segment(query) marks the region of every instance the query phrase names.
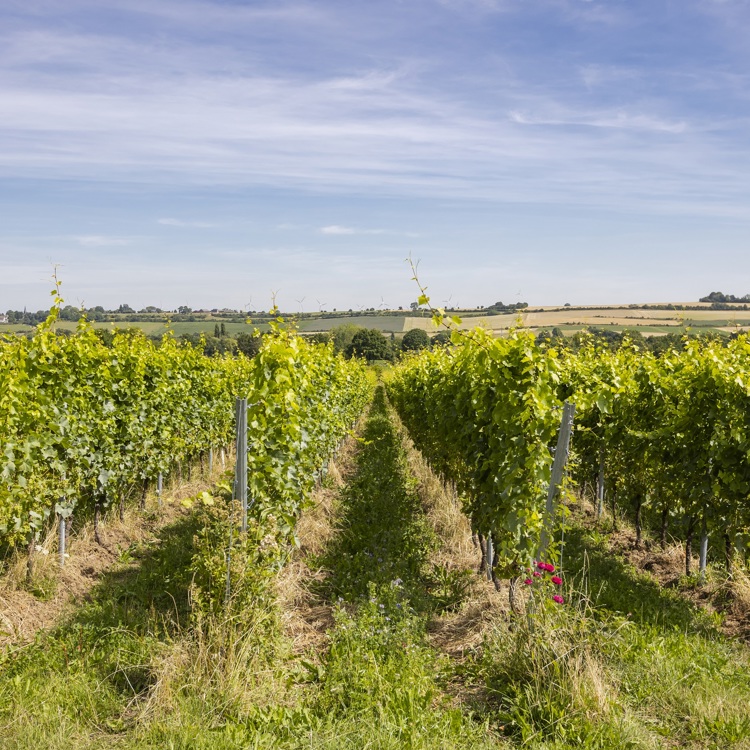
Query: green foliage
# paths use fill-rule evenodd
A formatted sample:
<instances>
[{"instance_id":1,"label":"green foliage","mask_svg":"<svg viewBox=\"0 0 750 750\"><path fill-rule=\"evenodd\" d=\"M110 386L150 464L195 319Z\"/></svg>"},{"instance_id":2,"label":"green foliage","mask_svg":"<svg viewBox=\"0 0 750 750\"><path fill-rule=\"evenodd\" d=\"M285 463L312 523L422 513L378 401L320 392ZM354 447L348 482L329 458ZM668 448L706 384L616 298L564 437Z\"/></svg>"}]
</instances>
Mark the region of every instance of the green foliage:
<instances>
[{"instance_id":1,"label":"green foliage","mask_svg":"<svg viewBox=\"0 0 750 750\"><path fill-rule=\"evenodd\" d=\"M426 331L416 328L410 330L405 333L401 342L401 346L404 351L417 351L429 348L430 346L430 338Z\"/></svg>"},{"instance_id":2,"label":"green foliage","mask_svg":"<svg viewBox=\"0 0 750 750\"><path fill-rule=\"evenodd\" d=\"M416 444L437 471L457 484L459 491L468 498L467 507L474 529L493 534L500 562L511 570L529 564L537 552L542 528L546 487L549 482L551 461L549 446L556 433L560 403L556 394L558 376L556 353L540 349L531 334L518 332L507 339L494 339L485 331L475 330L464 336L456 336L456 347L438 349L406 361L388 382L389 395Z\"/></svg>"},{"instance_id":3,"label":"green foliage","mask_svg":"<svg viewBox=\"0 0 750 750\"><path fill-rule=\"evenodd\" d=\"M332 328L328 335L329 338L333 343L335 351L342 354L346 354L356 333L364 329L354 324L344 324Z\"/></svg>"},{"instance_id":4,"label":"green foliage","mask_svg":"<svg viewBox=\"0 0 750 750\"><path fill-rule=\"evenodd\" d=\"M750 363L750 344L744 335L729 342L691 339L656 354L643 350L635 338L613 348L593 336L581 334L575 347L554 348L557 336L535 341L530 334L517 331L507 339L493 340L487 333L475 331L465 335L453 332L454 347L415 357L400 365L389 380L389 394L416 443L437 470L455 482L468 498L467 509L476 530L494 535L500 563L509 574L531 561L537 550L561 401L572 400L577 407L571 471L580 486L595 485L602 461L608 494L635 514L638 543L646 518L683 519L686 529L703 525L728 551L728 559L750 541Z\"/></svg>"},{"instance_id":5,"label":"green foliage","mask_svg":"<svg viewBox=\"0 0 750 750\"><path fill-rule=\"evenodd\" d=\"M351 344L347 348L346 352L348 357L362 357L369 361L378 360L393 360L393 349L391 343L381 332L376 329L361 329L354 334Z\"/></svg>"},{"instance_id":6,"label":"green foliage","mask_svg":"<svg viewBox=\"0 0 750 750\"><path fill-rule=\"evenodd\" d=\"M253 404L250 420L251 488L256 496L278 500L286 528L319 467L367 401L370 383L363 367L335 356L331 348L307 344L277 322L255 358L207 357L193 346L183 346L167 335L158 346L136 331L116 332L107 346L86 321L81 321L76 335L68 338L53 333L61 300L58 295L49 317L30 339L10 337L0 340L0 429L4 437L0 462L0 538L7 543L17 542L42 529L51 514L69 515L78 504L104 506L126 493L130 486L174 469L175 465L212 446L228 445L233 438L235 396L247 396Z\"/></svg>"},{"instance_id":7,"label":"green foliage","mask_svg":"<svg viewBox=\"0 0 750 750\"><path fill-rule=\"evenodd\" d=\"M252 334L248 333L241 333L236 335L237 350L248 357L253 357L259 352L262 344L262 337L257 333Z\"/></svg>"}]
</instances>

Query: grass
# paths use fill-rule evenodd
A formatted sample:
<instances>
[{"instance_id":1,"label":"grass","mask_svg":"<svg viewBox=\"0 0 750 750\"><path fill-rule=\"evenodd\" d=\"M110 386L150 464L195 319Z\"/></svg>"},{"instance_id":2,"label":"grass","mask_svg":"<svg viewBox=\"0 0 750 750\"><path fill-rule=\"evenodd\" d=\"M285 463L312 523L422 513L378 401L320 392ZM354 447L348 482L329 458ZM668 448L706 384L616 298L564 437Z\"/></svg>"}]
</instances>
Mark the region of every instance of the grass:
<instances>
[{"instance_id":1,"label":"grass","mask_svg":"<svg viewBox=\"0 0 750 750\"><path fill-rule=\"evenodd\" d=\"M482 648L464 668L466 682L481 682L487 690L482 709L518 746L538 748L658 748L662 747L719 748L750 748L750 722L746 708L750 699L750 661L747 646L721 636L716 616L704 612L671 589L664 589L651 577L608 551L605 536L578 525L566 533L566 604L559 608L546 597L538 598L528 617L507 624L499 623L488 635Z\"/></svg>"}]
</instances>

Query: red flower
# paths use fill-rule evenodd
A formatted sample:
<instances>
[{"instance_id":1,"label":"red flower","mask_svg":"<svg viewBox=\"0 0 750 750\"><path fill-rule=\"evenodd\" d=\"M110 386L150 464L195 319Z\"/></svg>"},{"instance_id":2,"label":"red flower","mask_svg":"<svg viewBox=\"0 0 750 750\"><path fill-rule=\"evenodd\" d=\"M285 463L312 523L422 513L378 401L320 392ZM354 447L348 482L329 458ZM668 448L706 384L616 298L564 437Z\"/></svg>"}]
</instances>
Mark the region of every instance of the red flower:
<instances>
[{"instance_id":1,"label":"red flower","mask_svg":"<svg viewBox=\"0 0 750 750\"><path fill-rule=\"evenodd\" d=\"M564 599L562 596L558 595L554 595L552 598L555 602L559 604L563 604L564 603Z\"/></svg>"},{"instance_id":2,"label":"red flower","mask_svg":"<svg viewBox=\"0 0 750 750\"><path fill-rule=\"evenodd\" d=\"M558 586L562 584L562 580L561 578L557 576L553 576L551 579L552 583L553 583Z\"/></svg>"},{"instance_id":3,"label":"red flower","mask_svg":"<svg viewBox=\"0 0 750 750\"><path fill-rule=\"evenodd\" d=\"M528 578L524 580L524 584L527 585L532 585L533 582L531 578Z\"/></svg>"},{"instance_id":4,"label":"red flower","mask_svg":"<svg viewBox=\"0 0 750 750\"><path fill-rule=\"evenodd\" d=\"M542 574L537 571L534 571L533 574L534 577L540 577L541 575Z\"/></svg>"}]
</instances>

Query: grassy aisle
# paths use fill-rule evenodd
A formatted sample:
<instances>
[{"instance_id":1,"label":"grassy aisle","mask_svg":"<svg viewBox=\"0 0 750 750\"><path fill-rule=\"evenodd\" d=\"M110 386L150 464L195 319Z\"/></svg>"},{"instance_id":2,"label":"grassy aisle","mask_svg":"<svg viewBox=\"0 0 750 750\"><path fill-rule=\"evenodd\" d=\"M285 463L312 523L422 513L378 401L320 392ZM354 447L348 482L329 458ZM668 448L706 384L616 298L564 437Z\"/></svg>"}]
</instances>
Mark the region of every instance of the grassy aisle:
<instances>
[{"instance_id":1,"label":"grassy aisle","mask_svg":"<svg viewBox=\"0 0 750 750\"><path fill-rule=\"evenodd\" d=\"M343 491L338 529L327 549L317 562L330 572L322 591L335 605L335 623L328 652L305 702L306 732L292 726L278 747L292 747L304 735L307 741L299 746L314 748L446 748L493 748L501 746L483 721L468 716L452 705L441 689L441 674L450 671L448 662L426 643L427 618L455 602L457 589L462 583L428 562L430 550L439 542L429 527L417 494L416 481L408 469L404 445L387 410L383 390L378 389L363 435L364 445L358 456L355 474Z\"/></svg>"}]
</instances>

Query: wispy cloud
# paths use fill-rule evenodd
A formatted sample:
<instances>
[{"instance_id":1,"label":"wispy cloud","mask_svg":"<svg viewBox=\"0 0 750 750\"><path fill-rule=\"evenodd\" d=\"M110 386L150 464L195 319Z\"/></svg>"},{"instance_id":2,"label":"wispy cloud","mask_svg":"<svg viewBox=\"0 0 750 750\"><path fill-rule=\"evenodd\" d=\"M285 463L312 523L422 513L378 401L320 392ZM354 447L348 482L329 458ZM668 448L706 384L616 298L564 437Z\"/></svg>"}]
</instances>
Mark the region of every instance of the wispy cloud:
<instances>
[{"instance_id":1,"label":"wispy cloud","mask_svg":"<svg viewBox=\"0 0 750 750\"><path fill-rule=\"evenodd\" d=\"M654 90L644 99L644 80L654 89L653 71L634 61L626 68L580 54L567 60L550 54L533 63L521 55L489 56L468 69L461 51L435 47L415 53L403 47L384 18L369 9L366 24L326 3L297 2L247 7L216 2L136 1L120 6L126 20L140 14L160 19L169 44L154 44L141 23L128 32L96 25L33 22L11 24L0 37L0 164L7 176L144 184L276 188L331 193L392 194L433 199L458 195L465 199L606 205L653 211L668 201L684 210L711 210L707 196L732 194L738 208L745 203L747 172L739 166L746 146L727 132L721 140L708 133L722 131L722 112L697 110ZM577 0L543 0L558 24L578 24L577 15L606 11L606 3ZM450 6L509 11L521 34L534 13L515 2L445 0ZM235 23L238 36L222 46L217 35L197 38L185 28L204 17L205 25ZM158 221L165 227L209 229L211 222L166 216ZM351 47L365 34L381 42L378 60ZM433 7L432 24L457 24L454 14ZM266 55L265 30L274 27L279 35L277 49ZM344 226L322 234L379 233ZM294 65L300 59L331 60L333 64ZM277 55L291 43L296 52L287 60ZM319 56L320 44L334 44L328 58ZM94 3L78 0L73 7L94 11ZM741 86L725 84L737 103ZM56 6L42 3L54 17Z\"/></svg>"},{"instance_id":2,"label":"wispy cloud","mask_svg":"<svg viewBox=\"0 0 750 750\"><path fill-rule=\"evenodd\" d=\"M512 110L510 117L513 122L525 125L537 125L561 127L575 126L597 128L609 128L627 130L636 130L679 134L685 132L688 126L684 121L671 122L646 113L631 114L623 111L613 112L587 113L583 112L572 113L565 117L546 117L542 115L538 116Z\"/></svg>"},{"instance_id":3,"label":"wispy cloud","mask_svg":"<svg viewBox=\"0 0 750 750\"><path fill-rule=\"evenodd\" d=\"M157 221L161 225L182 228L213 228L218 226L218 224L198 221L183 220L172 218L162 218Z\"/></svg>"},{"instance_id":4,"label":"wispy cloud","mask_svg":"<svg viewBox=\"0 0 750 750\"><path fill-rule=\"evenodd\" d=\"M401 237L416 238L421 236L419 232L400 231L396 230L376 229L358 228L339 225L330 225L319 228L319 233L325 235L341 236L366 235L387 235Z\"/></svg>"},{"instance_id":5,"label":"wispy cloud","mask_svg":"<svg viewBox=\"0 0 750 750\"><path fill-rule=\"evenodd\" d=\"M127 238L111 236L97 235L78 235L71 238L84 247L90 248L103 247L119 247L129 245L132 241Z\"/></svg>"},{"instance_id":6,"label":"wispy cloud","mask_svg":"<svg viewBox=\"0 0 750 750\"><path fill-rule=\"evenodd\" d=\"M359 229L351 227L336 225L330 225L319 228L320 233L326 235L377 235L384 234L384 230L376 229Z\"/></svg>"},{"instance_id":7,"label":"wispy cloud","mask_svg":"<svg viewBox=\"0 0 750 750\"><path fill-rule=\"evenodd\" d=\"M31 4L13 0L0 7L0 171L18 210L3 230L48 254L57 245L83 266L99 261L99 279L112 255L133 257L148 245L150 253L237 252L252 225L255 241L267 243L269 267L280 235L301 244L301 259L317 246L326 260L375 245L399 256L420 235L444 261L445 279L454 280L455 255L475 236L494 252L500 235L508 247L553 246L565 231L546 236L547 216L579 215L588 232L592 217L624 213L641 221L662 217L674 227L706 217L713 228L750 221L750 166L747 22L747 1L684 0L677 11L670 0L538 0L386 0L376 3L346 3L330 0L259 0L250 4L217 0L34 0ZM530 218L510 241L505 225L522 215ZM164 228L148 241L137 235L148 224ZM50 239L32 240L42 214ZM111 195L111 205L92 219L92 206ZM262 276L270 289L286 276ZM472 274L488 264L466 263Z\"/></svg>"}]
</instances>

